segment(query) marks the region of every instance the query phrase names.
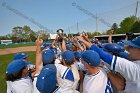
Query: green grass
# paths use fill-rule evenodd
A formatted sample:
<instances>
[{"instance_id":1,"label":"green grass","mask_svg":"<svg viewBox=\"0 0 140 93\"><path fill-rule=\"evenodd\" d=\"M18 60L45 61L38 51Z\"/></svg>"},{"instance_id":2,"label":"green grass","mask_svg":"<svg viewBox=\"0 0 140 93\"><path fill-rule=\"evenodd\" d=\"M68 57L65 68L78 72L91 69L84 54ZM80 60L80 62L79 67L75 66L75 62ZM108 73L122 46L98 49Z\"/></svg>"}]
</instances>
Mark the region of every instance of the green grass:
<instances>
[{"instance_id":1,"label":"green grass","mask_svg":"<svg viewBox=\"0 0 140 93\"><path fill-rule=\"evenodd\" d=\"M35 46L35 44L17 44L13 45L9 45L5 46L0 46L0 49L13 48L20 47L31 46Z\"/></svg>"},{"instance_id":2,"label":"green grass","mask_svg":"<svg viewBox=\"0 0 140 93\"><path fill-rule=\"evenodd\" d=\"M9 54L5 55L0 55L0 93L6 93L6 87L7 89L6 85L5 76L6 68L9 62L10 63L12 61L13 57L15 54ZM29 55L28 60L33 64L35 64L35 52L23 52L26 53Z\"/></svg>"}]
</instances>

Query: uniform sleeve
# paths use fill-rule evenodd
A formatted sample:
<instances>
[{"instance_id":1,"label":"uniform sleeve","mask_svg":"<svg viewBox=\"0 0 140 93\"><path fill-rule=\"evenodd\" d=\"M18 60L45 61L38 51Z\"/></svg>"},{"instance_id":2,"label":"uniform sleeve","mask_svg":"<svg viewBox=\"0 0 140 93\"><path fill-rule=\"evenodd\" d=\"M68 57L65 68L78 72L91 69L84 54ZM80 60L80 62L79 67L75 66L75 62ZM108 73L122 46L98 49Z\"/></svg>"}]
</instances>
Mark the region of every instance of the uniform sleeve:
<instances>
[{"instance_id":1,"label":"uniform sleeve","mask_svg":"<svg viewBox=\"0 0 140 93\"><path fill-rule=\"evenodd\" d=\"M39 74L35 74L33 84L33 93L40 93L36 86L37 78Z\"/></svg>"},{"instance_id":2,"label":"uniform sleeve","mask_svg":"<svg viewBox=\"0 0 140 93\"><path fill-rule=\"evenodd\" d=\"M9 84L9 81L5 82L7 83L7 93L11 93L12 89L11 91L11 88Z\"/></svg>"},{"instance_id":3,"label":"uniform sleeve","mask_svg":"<svg viewBox=\"0 0 140 93\"><path fill-rule=\"evenodd\" d=\"M96 45L92 45L90 48L90 50L92 50L96 51L99 55L101 59L110 65L111 65L111 63L113 56L110 54L104 51L97 46Z\"/></svg>"},{"instance_id":4,"label":"uniform sleeve","mask_svg":"<svg viewBox=\"0 0 140 93\"><path fill-rule=\"evenodd\" d=\"M140 80L140 64L135 63L130 61L123 58L118 57L114 56L113 57L112 64L111 65L111 69L116 71L120 73L124 76L126 80L135 81L136 81Z\"/></svg>"},{"instance_id":5,"label":"uniform sleeve","mask_svg":"<svg viewBox=\"0 0 140 93\"><path fill-rule=\"evenodd\" d=\"M62 77L64 73L67 68L68 67L66 67L61 64L55 64L55 65L57 69L57 76Z\"/></svg>"}]
</instances>

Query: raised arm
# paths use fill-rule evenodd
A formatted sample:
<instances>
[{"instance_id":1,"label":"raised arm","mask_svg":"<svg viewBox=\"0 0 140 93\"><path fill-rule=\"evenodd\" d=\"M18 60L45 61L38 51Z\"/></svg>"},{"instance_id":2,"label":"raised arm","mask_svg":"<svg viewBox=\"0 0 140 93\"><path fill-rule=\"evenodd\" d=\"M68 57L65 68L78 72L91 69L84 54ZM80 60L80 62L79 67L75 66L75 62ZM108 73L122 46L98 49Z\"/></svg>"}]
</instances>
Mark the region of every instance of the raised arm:
<instances>
[{"instance_id":1,"label":"raised arm","mask_svg":"<svg viewBox=\"0 0 140 93\"><path fill-rule=\"evenodd\" d=\"M85 33L82 35L85 40L90 43L91 43L88 37L87 33Z\"/></svg>"},{"instance_id":2,"label":"raised arm","mask_svg":"<svg viewBox=\"0 0 140 93\"><path fill-rule=\"evenodd\" d=\"M112 41L112 32L110 32L108 40L108 44L109 42L111 45Z\"/></svg>"},{"instance_id":3,"label":"raised arm","mask_svg":"<svg viewBox=\"0 0 140 93\"><path fill-rule=\"evenodd\" d=\"M42 60L42 53L41 49L40 49L43 42L43 41L44 40L40 39L40 35L38 35L36 42L35 40L36 44L36 65L35 63L36 67L36 71L35 74L39 74L41 69L42 69L43 65Z\"/></svg>"},{"instance_id":4,"label":"raised arm","mask_svg":"<svg viewBox=\"0 0 140 93\"><path fill-rule=\"evenodd\" d=\"M52 47L55 48L57 46L56 43L58 36L58 34L55 39L54 39L52 43Z\"/></svg>"},{"instance_id":5,"label":"raised arm","mask_svg":"<svg viewBox=\"0 0 140 93\"><path fill-rule=\"evenodd\" d=\"M66 45L65 41L66 37L63 37L62 44L62 50L63 52L66 51Z\"/></svg>"},{"instance_id":6,"label":"raised arm","mask_svg":"<svg viewBox=\"0 0 140 93\"><path fill-rule=\"evenodd\" d=\"M79 40L86 45L86 47L90 48L92 45L93 44L87 41L81 36L77 36L78 40Z\"/></svg>"}]
</instances>

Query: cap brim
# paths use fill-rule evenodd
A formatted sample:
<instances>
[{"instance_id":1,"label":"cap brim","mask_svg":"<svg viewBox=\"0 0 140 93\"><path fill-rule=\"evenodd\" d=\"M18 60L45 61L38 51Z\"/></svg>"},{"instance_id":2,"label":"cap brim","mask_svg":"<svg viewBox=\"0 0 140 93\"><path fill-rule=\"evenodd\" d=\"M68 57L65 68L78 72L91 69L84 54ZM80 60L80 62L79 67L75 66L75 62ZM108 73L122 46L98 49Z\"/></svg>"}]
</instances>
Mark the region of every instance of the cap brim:
<instances>
[{"instance_id":1,"label":"cap brim","mask_svg":"<svg viewBox=\"0 0 140 93\"><path fill-rule=\"evenodd\" d=\"M28 55L27 53L24 57L23 55L23 59L28 57Z\"/></svg>"},{"instance_id":2,"label":"cap brim","mask_svg":"<svg viewBox=\"0 0 140 93\"><path fill-rule=\"evenodd\" d=\"M140 48L140 47L136 45L130 41L123 40L122 42L123 42L127 45L137 48Z\"/></svg>"},{"instance_id":3,"label":"cap brim","mask_svg":"<svg viewBox=\"0 0 140 93\"><path fill-rule=\"evenodd\" d=\"M43 45L40 49L40 50L44 50L45 48Z\"/></svg>"}]
</instances>

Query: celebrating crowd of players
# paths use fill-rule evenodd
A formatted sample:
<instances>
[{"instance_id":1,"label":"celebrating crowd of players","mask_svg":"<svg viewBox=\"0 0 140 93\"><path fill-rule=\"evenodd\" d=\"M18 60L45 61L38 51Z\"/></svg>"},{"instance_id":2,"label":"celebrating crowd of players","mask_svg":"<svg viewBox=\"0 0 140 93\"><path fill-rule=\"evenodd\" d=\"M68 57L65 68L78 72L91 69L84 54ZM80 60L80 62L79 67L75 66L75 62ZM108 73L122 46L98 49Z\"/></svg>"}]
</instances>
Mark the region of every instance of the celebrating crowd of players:
<instances>
[{"instance_id":1,"label":"celebrating crowd of players","mask_svg":"<svg viewBox=\"0 0 140 93\"><path fill-rule=\"evenodd\" d=\"M111 34L109 37L109 43L105 44L101 43L96 39L92 40L89 40L88 36L86 33L79 35L68 38L63 35L58 35L56 39L50 44L44 43L42 39L38 35L36 42L36 61L34 66L28 62L28 55L24 53L18 53L14 56L13 61L8 64L6 71L7 93L140 93L140 40L140 36L137 37L129 41L125 40L115 43L111 43Z\"/></svg>"}]
</instances>

